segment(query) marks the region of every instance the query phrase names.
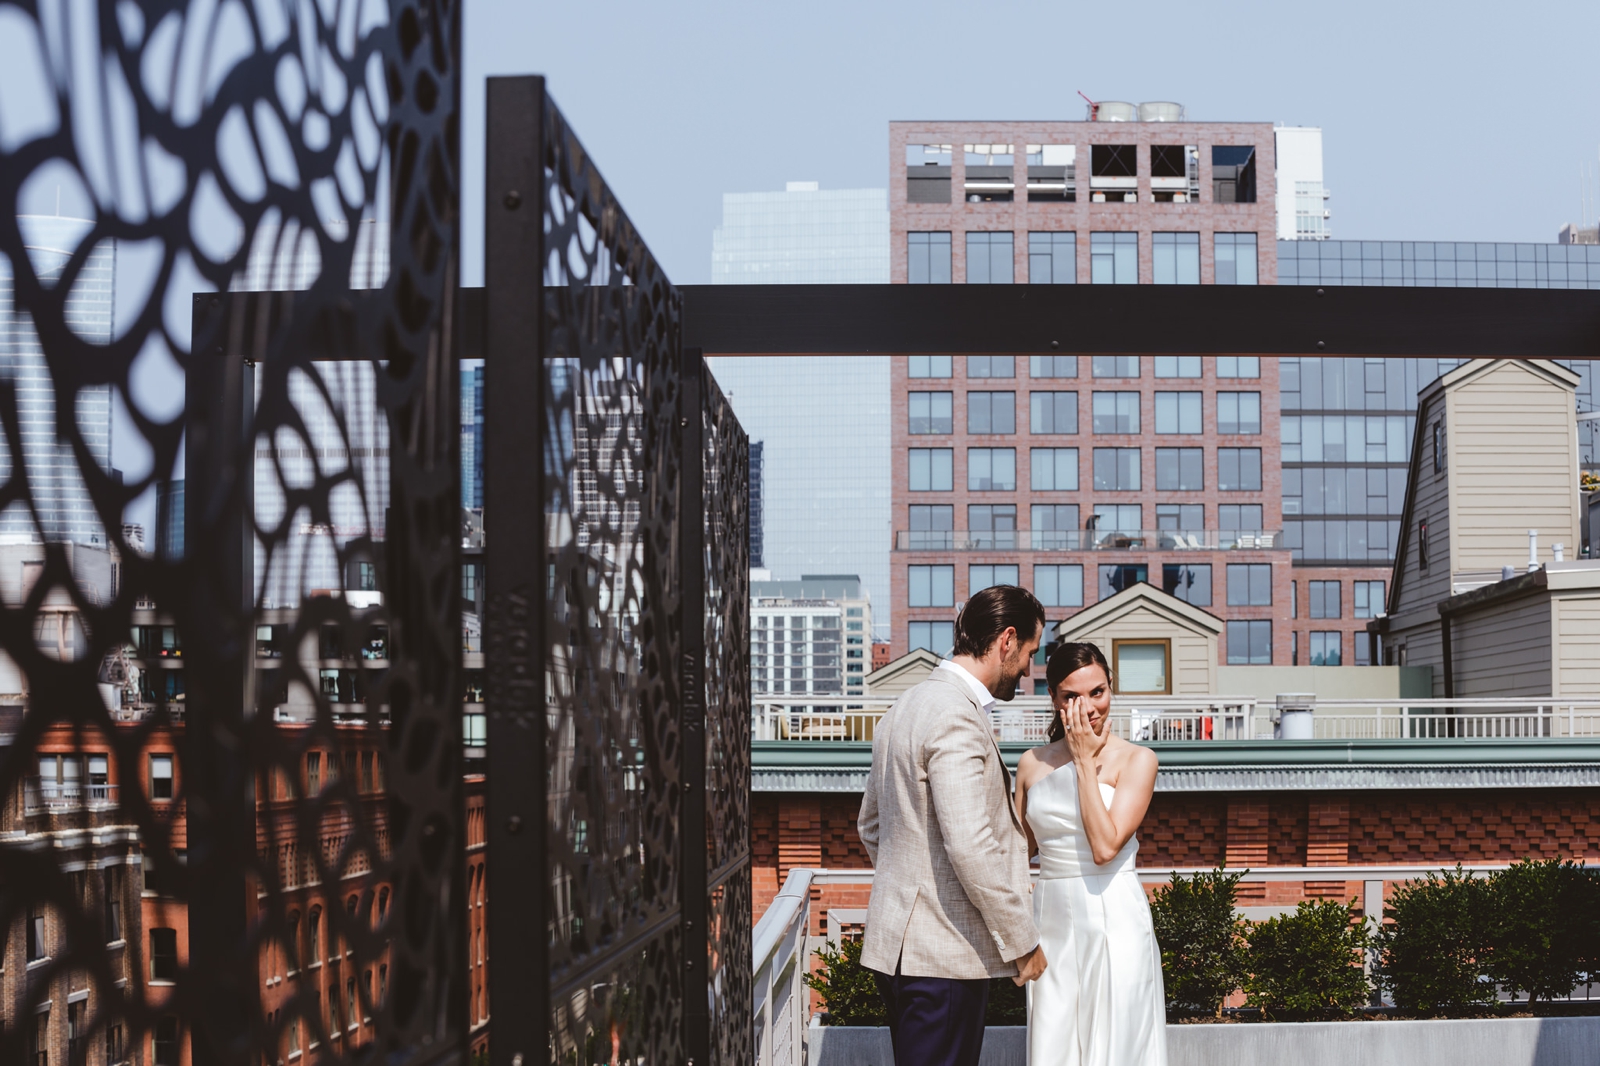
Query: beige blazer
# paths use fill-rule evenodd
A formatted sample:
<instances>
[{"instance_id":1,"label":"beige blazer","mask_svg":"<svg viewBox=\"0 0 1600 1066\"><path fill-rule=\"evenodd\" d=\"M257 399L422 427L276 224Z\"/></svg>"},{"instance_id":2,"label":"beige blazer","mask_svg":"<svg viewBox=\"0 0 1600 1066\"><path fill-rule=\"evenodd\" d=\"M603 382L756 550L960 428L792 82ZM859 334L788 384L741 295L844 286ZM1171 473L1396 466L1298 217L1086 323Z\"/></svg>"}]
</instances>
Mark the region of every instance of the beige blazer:
<instances>
[{"instance_id":1,"label":"beige blazer","mask_svg":"<svg viewBox=\"0 0 1600 1066\"><path fill-rule=\"evenodd\" d=\"M859 833L875 868L863 944L861 964L883 973L928 976L961 979L1015 976L1015 959L1031 951L1040 940L1032 919L1026 839L1011 800L1009 775L995 743L990 722L967 685L949 669L935 669L927 680L905 692L876 725L872 760L859 817Z\"/></svg>"}]
</instances>

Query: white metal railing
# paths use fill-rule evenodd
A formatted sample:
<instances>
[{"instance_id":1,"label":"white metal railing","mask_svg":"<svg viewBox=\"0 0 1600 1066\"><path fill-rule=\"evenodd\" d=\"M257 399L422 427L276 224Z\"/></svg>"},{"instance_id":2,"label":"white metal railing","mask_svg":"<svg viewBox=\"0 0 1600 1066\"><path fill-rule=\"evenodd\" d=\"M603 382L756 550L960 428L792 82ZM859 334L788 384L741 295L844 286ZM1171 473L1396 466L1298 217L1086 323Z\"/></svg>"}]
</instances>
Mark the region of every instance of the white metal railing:
<instances>
[{"instance_id":1,"label":"white metal railing","mask_svg":"<svg viewBox=\"0 0 1600 1066\"><path fill-rule=\"evenodd\" d=\"M802 1066L805 1062L804 1040L807 997L802 979L807 967L806 950L810 916L810 892L815 870L791 869L782 888L754 928L752 940L753 1006L755 1049L755 1066Z\"/></svg>"},{"instance_id":2,"label":"white metal railing","mask_svg":"<svg viewBox=\"0 0 1600 1066\"><path fill-rule=\"evenodd\" d=\"M1330 740L1525 739L1600 738L1600 700L1462 698L1385 700L1319 699L1312 717L1313 738ZM1276 736L1275 707L1252 696L1116 696L1112 703L1112 730L1127 740L1160 741L1269 740ZM812 742L871 741L877 721L894 702L887 698L803 697L756 697L752 702L752 737L756 740L787 740ZM997 741L1044 743L1053 717L1047 697L1023 697L996 707L992 715Z\"/></svg>"},{"instance_id":3,"label":"white metal railing","mask_svg":"<svg viewBox=\"0 0 1600 1066\"><path fill-rule=\"evenodd\" d=\"M24 784L24 810L28 815L44 811L59 811L113 807L117 804L117 785L46 781L36 777L27 779Z\"/></svg>"}]
</instances>

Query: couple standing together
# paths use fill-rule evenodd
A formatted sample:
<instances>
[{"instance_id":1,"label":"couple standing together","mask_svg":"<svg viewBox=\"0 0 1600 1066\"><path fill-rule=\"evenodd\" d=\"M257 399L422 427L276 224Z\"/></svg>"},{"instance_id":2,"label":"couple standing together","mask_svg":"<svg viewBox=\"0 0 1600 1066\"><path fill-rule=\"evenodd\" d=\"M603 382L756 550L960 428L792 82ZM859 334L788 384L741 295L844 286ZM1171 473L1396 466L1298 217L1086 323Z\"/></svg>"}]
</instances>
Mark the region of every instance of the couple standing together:
<instances>
[{"instance_id":1,"label":"couple standing together","mask_svg":"<svg viewBox=\"0 0 1600 1066\"><path fill-rule=\"evenodd\" d=\"M859 834L876 869L865 929L861 963L873 971L887 1009L895 1060L899 1066L976 1066L981 1052L990 978L1006 977L1028 988L1029 1066L1166 1066L1164 999L1159 955L1148 905L1134 867L1136 832L1151 799L1158 765L1154 752L1110 735L1111 676L1105 658L1092 643L1064 643L1050 655L1046 675L1055 716L1048 743L1021 756L1014 792L987 714L997 700L1010 701L1039 647L1045 626L1043 607L1027 590L999 585L973 595L957 619L953 655L897 701L876 726L871 768L859 817ZM1030 895L1030 858L1037 852L1040 876Z\"/></svg>"}]
</instances>

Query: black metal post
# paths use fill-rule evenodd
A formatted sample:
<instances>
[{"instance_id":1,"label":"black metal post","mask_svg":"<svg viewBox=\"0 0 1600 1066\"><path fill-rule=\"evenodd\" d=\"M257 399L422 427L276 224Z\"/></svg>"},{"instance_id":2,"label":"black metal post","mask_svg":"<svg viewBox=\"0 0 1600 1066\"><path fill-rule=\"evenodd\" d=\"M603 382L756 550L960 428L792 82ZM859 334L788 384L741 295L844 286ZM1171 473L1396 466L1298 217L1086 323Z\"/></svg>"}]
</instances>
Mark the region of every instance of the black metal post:
<instances>
[{"instance_id":1,"label":"black metal post","mask_svg":"<svg viewBox=\"0 0 1600 1066\"><path fill-rule=\"evenodd\" d=\"M705 689L706 636L705 541L704 362L700 348L681 352L680 435L679 569L681 626L680 726L682 742L680 760L680 879L684 972L683 1036L686 1061L693 1066L710 1062L709 1010L705 987L708 979L707 888Z\"/></svg>"},{"instance_id":2,"label":"black metal post","mask_svg":"<svg viewBox=\"0 0 1600 1066\"><path fill-rule=\"evenodd\" d=\"M186 644L186 691L181 787L187 813L187 888L191 972L207 975L197 986L204 1001L187 1010L195 1066L242 1062L253 1057L250 1041L260 1015L256 951L246 932L256 902L248 897L246 873L256 835L254 763L243 741L252 704L250 691L254 630L253 533L250 517L254 512L254 372L244 340L259 331L249 329L252 314L268 315L273 293L251 297L208 294L195 297L193 308L194 347L187 376L186 426L187 442L185 537L189 572L188 601L175 607Z\"/></svg>"},{"instance_id":3,"label":"black metal post","mask_svg":"<svg viewBox=\"0 0 1600 1066\"><path fill-rule=\"evenodd\" d=\"M542 339L544 174L542 154L545 83L541 77L488 78L484 314L485 397L484 480L486 610L487 822L489 895L504 902L488 926L495 967L490 989L494 1033L490 1057L495 1066L530 1066L548 1056L547 876L546 871L546 751L544 689L546 531L543 454L546 437Z\"/></svg>"}]
</instances>

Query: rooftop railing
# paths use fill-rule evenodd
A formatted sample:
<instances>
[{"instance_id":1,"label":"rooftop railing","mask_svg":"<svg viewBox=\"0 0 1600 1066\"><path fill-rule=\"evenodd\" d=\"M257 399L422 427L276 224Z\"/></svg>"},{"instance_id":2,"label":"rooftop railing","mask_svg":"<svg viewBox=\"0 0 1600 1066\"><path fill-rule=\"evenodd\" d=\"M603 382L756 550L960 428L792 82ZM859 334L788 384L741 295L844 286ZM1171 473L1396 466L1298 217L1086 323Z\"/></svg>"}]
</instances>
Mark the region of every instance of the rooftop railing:
<instances>
[{"instance_id":1,"label":"rooftop railing","mask_svg":"<svg viewBox=\"0 0 1600 1066\"><path fill-rule=\"evenodd\" d=\"M1453 699L1384 700L1320 699L1312 716L1312 740L1538 739L1600 738L1600 700L1502 699ZM1275 707L1252 696L1113 696L1111 728L1121 738L1140 741L1238 741L1271 740L1278 734ZM893 703L892 699L804 697L791 700L757 697L752 704L752 739L812 742L871 742L877 721ZM990 716L997 741L1044 744L1053 715L1047 698L1034 695L997 706Z\"/></svg>"},{"instance_id":2,"label":"rooftop railing","mask_svg":"<svg viewBox=\"0 0 1600 1066\"><path fill-rule=\"evenodd\" d=\"M1191 532L1163 530L1075 530L901 530L895 534L895 549L902 551L979 551L1002 550L1037 551L1112 551L1116 550L1177 551L1288 550L1279 531L1200 530Z\"/></svg>"},{"instance_id":3,"label":"rooftop railing","mask_svg":"<svg viewBox=\"0 0 1600 1066\"><path fill-rule=\"evenodd\" d=\"M807 970L807 933L810 923L810 897L814 870L799 868L790 870L783 886L752 932L755 1052L755 1066L801 1066L805 1061L803 1042L808 997L801 978Z\"/></svg>"}]
</instances>

